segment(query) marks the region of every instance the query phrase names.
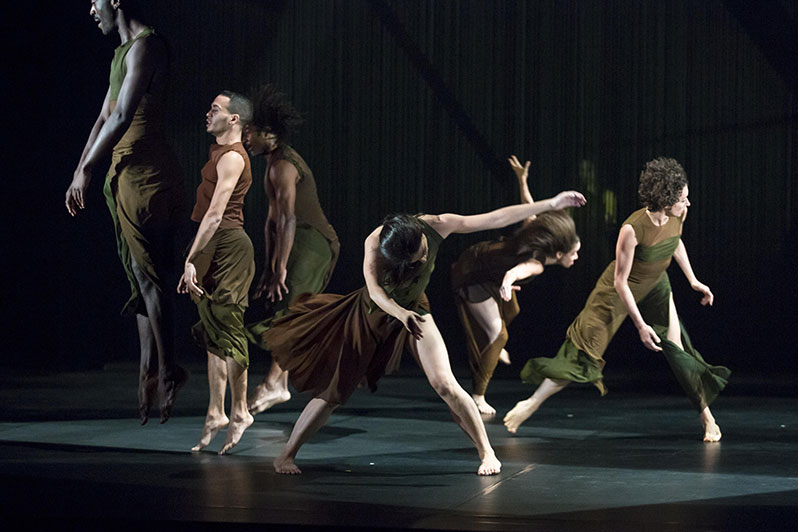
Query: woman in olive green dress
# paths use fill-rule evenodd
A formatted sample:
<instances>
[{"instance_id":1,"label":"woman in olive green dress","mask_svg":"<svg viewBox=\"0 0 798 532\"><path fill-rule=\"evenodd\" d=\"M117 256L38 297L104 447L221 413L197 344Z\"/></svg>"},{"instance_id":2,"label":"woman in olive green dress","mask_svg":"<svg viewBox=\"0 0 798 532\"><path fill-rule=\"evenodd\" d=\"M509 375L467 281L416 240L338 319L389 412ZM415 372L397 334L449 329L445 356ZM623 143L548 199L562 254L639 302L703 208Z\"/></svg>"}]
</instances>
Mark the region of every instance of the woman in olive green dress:
<instances>
[{"instance_id":1,"label":"woman in olive green dress","mask_svg":"<svg viewBox=\"0 0 798 532\"><path fill-rule=\"evenodd\" d=\"M444 342L433 318L424 292L432 272L439 245L450 234L500 228L548 210L583 205L584 197L576 192L564 192L554 198L534 203L510 206L480 215L464 216L453 214L429 215L396 215L388 218L365 239L363 270L366 286L347 295L321 294L303 296L289 308L288 314L275 322L262 336L280 367L289 372L289 377L296 390L310 392L313 397L300 415L282 452L274 461L275 470L282 474L300 474L294 459L301 445L323 426L334 409L347 400L360 383L366 383L373 392L380 378L396 369L405 347L411 351L435 390L451 410L457 423L474 443L480 456L479 476L499 473L501 465L492 448L475 404L454 378Z\"/></svg>"},{"instance_id":2,"label":"woman in olive green dress","mask_svg":"<svg viewBox=\"0 0 798 532\"><path fill-rule=\"evenodd\" d=\"M696 278L681 238L682 228L689 207L687 179L683 169L675 159L660 157L647 163L640 177L638 193L641 202L645 207L633 213L622 225L616 247L616 260L608 265L589 297L584 308L568 329L565 341L555 358L537 358L529 360L522 372L522 380L539 386L533 395L517 404L504 418L504 424L510 432L516 432L520 424L533 414L547 398L563 389L569 382L592 383L605 395L602 371L605 363L603 355L609 342L626 316L630 316L645 348L663 354L680 384L699 413L706 442L718 442L722 435L709 406L726 384L730 371L725 367L708 365L694 348L677 314L666 269L674 257L693 289L702 295L701 305L712 305L714 297L710 289Z\"/></svg>"}]
</instances>

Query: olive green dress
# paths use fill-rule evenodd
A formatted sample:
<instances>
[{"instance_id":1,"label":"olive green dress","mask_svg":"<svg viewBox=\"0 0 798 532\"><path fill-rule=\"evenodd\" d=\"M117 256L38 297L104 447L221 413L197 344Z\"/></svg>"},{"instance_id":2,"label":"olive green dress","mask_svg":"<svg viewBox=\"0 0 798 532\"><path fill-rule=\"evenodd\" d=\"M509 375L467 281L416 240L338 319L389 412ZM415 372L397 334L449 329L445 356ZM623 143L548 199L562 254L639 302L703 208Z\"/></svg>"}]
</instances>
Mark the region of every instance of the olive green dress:
<instances>
[{"instance_id":1,"label":"olive green dress","mask_svg":"<svg viewBox=\"0 0 798 532\"><path fill-rule=\"evenodd\" d=\"M272 324L273 320L284 315L288 308L292 304L303 294L317 294L323 291L328 284L338 258L340 247L338 236L324 214L319 201L315 180L312 171L298 153L290 145L282 145L269 155L269 163L266 169L267 177L273 163L283 159L295 167L299 175L299 180L296 185L295 207L296 227L293 243L286 267L286 286L288 290L288 296L270 306L271 317L247 326L247 333L249 340L265 349L260 337ZM274 195L270 182L266 179L266 191L269 198ZM270 241L274 244L276 237L272 234Z\"/></svg>"},{"instance_id":2,"label":"olive green dress","mask_svg":"<svg viewBox=\"0 0 798 532\"><path fill-rule=\"evenodd\" d=\"M507 328L520 311L515 291L512 293L510 301L504 301L500 295L500 287L506 272L519 264L535 259L544 264L546 258L540 253L531 252L519 256L511 242L504 238L494 241L481 242L468 247L453 265L451 279L456 305L466 338L469 364L472 374L473 394L483 395L498 363L499 357L509 338ZM501 330L497 338L492 343L478 322L470 312L468 303L480 303L492 298L497 304L502 325Z\"/></svg>"},{"instance_id":3,"label":"olive green dress","mask_svg":"<svg viewBox=\"0 0 798 532\"><path fill-rule=\"evenodd\" d=\"M723 366L710 366L694 348L681 322L681 338L684 349L667 340L671 288L666 270L679 243L682 231L683 218L671 217L664 226L655 226L643 208L632 214L624 223L632 226L638 243L628 281L629 286L643 318L662 340L662 352L677 379L695 408L700 411L712 403L726 384L731 371ZM604 396L607 390L603 383L602 370L605 364L603 355L611 339L627 315L627 310L614 288L615 260L606 268L589 297L584 308L567 330L566 340L554 358L535 358L528 361L521 374L523 381L537 385L545 378L558 379L594 384Z\"/></svg>"},{"instance_id":4,"label":"olive green dress","mask_svg":"<svg viewBox=\"0 0 798 532\"><path fill-rule=\"evenodd\" d=\"M260 336L281 368L288 371L291 382L298 391L307 392L332 404L343 404L364 379L372 391L376 390L378 379L398 369L402 354L412 337L401 322L383 311L369 298L368 288L364 287L347 295L325 294L312 295L306 294L291 305L287 314L274 322L273 326ZM389 297L402 307L423 314L429 313L429 303L424 292L434 268L436 255L443 238L422 220L423 232L428 240L427 260L413 278L399 285L381 284Z\"/></svg>"},{"instance_id":5,"label":"olive green dress","mask_svg":"<svg viewBox=\"0 0 798 532\"><path fill-rule=\"evenodd\" d=\"M164 112L163 95L153 93L148 90L142 97L128 129L113 149L110 168L107 174L103 192L113 220L118 252L130 284L131 294L122 311L124 315L147 314L139 286L131 266L133 260L161 292L174 263L174 230L179 219L183 190L182 172L175 156L165 139L163 120ZM114 109L127 71L125 57L135 42L148 38L158 38L152 28L147 28L134 38L116 48L110 71L109 97L110 111Z\"/></svg>"}]
</instances>

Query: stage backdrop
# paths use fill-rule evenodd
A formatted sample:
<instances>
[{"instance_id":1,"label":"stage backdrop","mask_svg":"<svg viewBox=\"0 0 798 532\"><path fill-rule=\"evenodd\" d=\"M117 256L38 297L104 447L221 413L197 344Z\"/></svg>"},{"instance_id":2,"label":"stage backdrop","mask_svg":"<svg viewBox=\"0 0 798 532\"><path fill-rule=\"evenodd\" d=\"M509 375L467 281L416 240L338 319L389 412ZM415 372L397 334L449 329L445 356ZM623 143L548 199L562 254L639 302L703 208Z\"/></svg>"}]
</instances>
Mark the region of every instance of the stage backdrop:
<instances>
[{"instance_id":1,"label":"stage backdrop","mask_svg":"<svg viewBox=\"0 0 798 532\"><path fill-rule=\"evenodd\" d=\"M787 26L786 34L768 35L736 3L717 0L587 1L459 1L307 0L292 2L178 0L153 3L155 27L170 40L172 73L168 132L185 172L187 212L212 139L204 132L204 115L213 97L223 89L245 91L265 81L279 85L307 120L291 140L316 174L321 202L341 239L343 252L329 290L346 292L361 285L362 240L388 212L477 213L518 201L517 187L506 160L511 153L532 161L530 187L536 199L573 187L584 192L590 204L574 214L583 245L579 260L571 270L552 268L520 293L522 314L512 328L509 348L516 363L531 355L553 355L601 271L612 258L619 224L637 207L637 179L644 162L660 154L677 158L688 172L692 205L683 235L694 269L716 294L715 308L702 308L675 264L671 270L676 303L697 346L709 360L728 365L741 375L795 370L793 331L796 323L796 183L798 163L798 99L779 39L794 37L796 10L792 2L761 2ZM23 31L7 18L3 32L12 51L4 88L6 105L21 117L22 134L6 121L9 221L4 225L6 284L2 301L7 340L3 364L36 367L90 367L137 358L134 323L118 316L127 288L115 254L109 218L100 193L105 169L98 170L89 195L89 208L75 220L66 215L62 199L106 90L109 64L118 37L103 38L87 13L89 4L58 2L38 25ZM460 375L465 374L465 353L448 286L450 264L467 245L499 233L450 237L443 246L428 294ZM637 371L667 371L662 360L642 348L628 324L608 352L609 369L629 367ZM260 258L266 202L261 184L263 162L253 161L255 182L246 204L246 226ZM176 336L182 359L202 361L202 354L188 342L187 329L197 314L185 299L180 302ZM265 371L266 364L256 359L253 367Z\"/></svg>"}]
</instances>

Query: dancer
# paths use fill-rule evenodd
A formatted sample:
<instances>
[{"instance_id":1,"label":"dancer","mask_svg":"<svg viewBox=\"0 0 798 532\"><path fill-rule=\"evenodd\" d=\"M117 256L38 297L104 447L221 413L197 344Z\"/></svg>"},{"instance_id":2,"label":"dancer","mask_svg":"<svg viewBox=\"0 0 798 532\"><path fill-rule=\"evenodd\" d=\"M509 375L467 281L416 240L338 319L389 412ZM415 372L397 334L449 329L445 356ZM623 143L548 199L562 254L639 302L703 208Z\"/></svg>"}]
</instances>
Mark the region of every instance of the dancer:
<instances>
[{"instance_id":1,"label":"dancer","mask_svg":"<svg viewBox=\"0 0 798 532\"><path fill-rule=\"evenodd\" d=\"M292 384L300 391L309 391L313 396L297 421L286 445L274 462L275 471L284 474L301 474L294 459L302 444L324 425L334 409L347 400L359 384L365 383L373 392L381 376L397 369L404 347L410 348L435 391L448 405L457 423L474 443L481 459L478 475L498 474L501 465L489 443L485 429L475 404L457 382L452 373L445 344L432 316L424 292L432 272L439 245L450 233L466 233L504 227L545 211L584 204L584 197L576 192L564 192L554 198L530 204L510 206L480 215L464 216L453 214L431 215L395 215L388 218L366 238L363 270L366 286L347 295L322 294L300 298L262 337L282 369L288 370Z\"/></svg>"},{"instance_id":2,"label":"dancer","mask_svg":"<svg viewBox=\"0 0 798 532\"><path fill-rule=\"evenodd\" d=\"M194 338L207 348L208 375L210 394L209 406L200 442L191 449L196 452L207 446L218 432L229 425L225 442L218 454L224 454L237 444L245 430L254 422L246 407L247 370L249 362L247 338L244 329L243 314L248 302L248 293L255 269L253 247L243 228L243 202L252 182L249 158L241 141L242 127L251 117L251 104L246 98L236 93L224 91L215 98L206 116L206 130L217 139L209 151L209 160L201 170L202 181L197 189L196 203L190 219L200 223L184 265L184 272L177 289L179 293L190 293L198 309L200 320L192 330ZM231 393L231 422L225 414L224 405L226 386L229 382Z\"/></svg>"},{"instance_id":3,"label":"dancer","mask_svg":"<svg viewBox=\"0 0 798 532\"><path fill-rule=\"evenodd\" d=\"M313 173L300 155L284 140L292 128L302 121L299 113L273 85L267 83L253 95L253 120L245 127L244 140L251 155L264 155L267 165L263 184L270 204L264 230L266 249L263 272L255 290L254 299L266 295L270 304L270 318L247 327L250 341L268 349L260 340L261 335L270 327L273 320L282 316L290 305L301 295L306 293L317 294L327 286L339 254L340 244L336 233L325 217L319 201ZM291 395L288 389L288 375L273 360L270 371L248 400L249 413L256 414L290 399Z\"/></svg>"},{"instance_id":4,"label":"dancer","mask_svg":"<svg viewBox=\"0 0 798 532\"><path fill-rule=\"evenodd\" d=\"M565 342L554 359L538 358L529 360L522 372L522 380L539 386L532 396L518 403L504 418L504 425L514 434L520 424L535 412L547 398L561 390L570 382L591 382L604 395L607 391L602 381L603 355L607 345L628 314L639 332L640 340L647 349L662 353L691 402L699 412L706 442L718 442L721 438L721 432L710 410L709 406L726 384L730 372L726 367L708 365L693 346L677 314L666 269L674 257L693 289L702 294L701 305L712 305L714 297L709 288L697 280L680 236L689 205L686 173L678 162L670 158L659 157L647 163L640 177L638 193L641 202L645 207L633 213L622 225L616 245L616 260L610 263L598 281L584 308L568 329Z\"/></svg>"},{"instance_id":5,"label":"dancer","mask_svg":"<svg viewBox=\"0 0 798 532\"><path fill-rule=\"evenodd\" d=\"M466 249L452 267L452 285L458 311L466 336L473 387L472 398L481 414L491 416L497 412L485 399L486 389L499 360L509 365L509 355L504 348L508 340L507 327L520 311L515 292L521 289L516 283L527 282L544 271L545 266L557 265L570 269L577 257L581 245L572 218L563 211L551 211L525 219L523 226L511 237L478 243ZM509 160L518 180L523 202L532 204L533 200L527 184L529 160L523 167L514 155Z\"/></svg>"},{"instance_id":6,"label":"dancer","mask_svg":"<svg viewBox=\"0 0 798 532\"><path fill-rule=\"evenodd\" d=\"M111 65L110 84L99 115L91 131L66 196L66 210L73 216L86 207L86 191L98 163L110 154L111 165L106 177L104 192L114 226L118 252L130 284L131 296L123 308L122 315L136 315L140 345L140 368L138 392L138 412L141 424L147 423L152 402L158 394L161 424L171 416L177 392L188 378L188 373L175 363L172 334L173 302L164 289L174 272L173 238L182 198L182 174L175 156L165 140L163 123L165 92L168 67L167 48L162 38L142 20L139 2L132 0L98 0L91 3L90 13L105 36L117 32L122 42L116 49Z\"/></svg>"}]
</instances>

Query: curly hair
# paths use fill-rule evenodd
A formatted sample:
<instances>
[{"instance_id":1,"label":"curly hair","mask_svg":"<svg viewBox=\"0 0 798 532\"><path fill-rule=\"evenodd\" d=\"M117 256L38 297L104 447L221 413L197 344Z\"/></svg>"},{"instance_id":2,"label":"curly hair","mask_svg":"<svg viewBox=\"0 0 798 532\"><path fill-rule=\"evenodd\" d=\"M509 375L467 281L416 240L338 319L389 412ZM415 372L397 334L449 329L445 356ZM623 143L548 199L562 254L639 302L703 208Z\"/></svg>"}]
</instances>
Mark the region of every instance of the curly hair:
<instances>
[{"instance_id":1,"label":"curly hair","mask_svg":"<svg viewBox=\"0 0 798 532\"><path fill-rule=\"evenodd\" d=\"M405 214L394 214L388 216L384 219L379 237L379 254L377 260L378 269L382 281L386 281L391 284L400 284L414 276L421 266L420 262L411 260L414 254L418 251L423 233L422 225L416 216Z\"/></svg>"},{"instance_id":2,"label":"curly hair","mask_svg":"<svg viewBox=\"0 0 798 532\"><path fill-rule=\"evenodd\" d=\"M638 193L639 201L651 211L659 211L676 203L679 199L684 188L688 184L686 174L682 166L674 158L658 157L646 163L640 175Z\"/></svg>"},{"instance_id":3,"label":"curly hair","mask_svg":"<svg viewBox=\"0 0 798 532\"><path fill-rule=\"evenodd\" d=\"M526 258L533 258L542 262L548 257L556 257L557 253L567 254L573 250L579 240L573 219L564 210L556 210L542 213L538 215L530 222L524 225L511 237L516 246L516 253Z\"/></svg>"},{"instance_id":4,"label":"curly hair","mask_svg":"<svg viewBox=\"0 0 798 532\"><path fill-rule=\"evenodd\" d=\"M254 109L251 124L263 131L267 131L275 134L278 140L281 140L295 129L303 120L301 115L278 89L274 85L269 83L262 86L254 91L251 98Z\"/></svg>"}]
</instances>

